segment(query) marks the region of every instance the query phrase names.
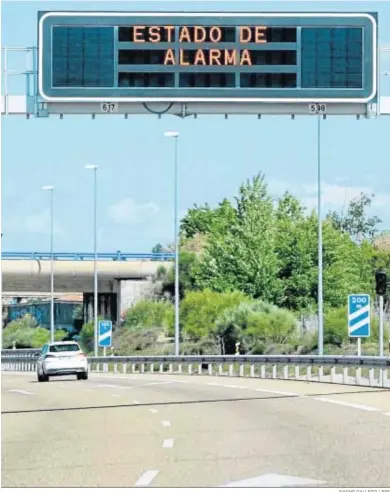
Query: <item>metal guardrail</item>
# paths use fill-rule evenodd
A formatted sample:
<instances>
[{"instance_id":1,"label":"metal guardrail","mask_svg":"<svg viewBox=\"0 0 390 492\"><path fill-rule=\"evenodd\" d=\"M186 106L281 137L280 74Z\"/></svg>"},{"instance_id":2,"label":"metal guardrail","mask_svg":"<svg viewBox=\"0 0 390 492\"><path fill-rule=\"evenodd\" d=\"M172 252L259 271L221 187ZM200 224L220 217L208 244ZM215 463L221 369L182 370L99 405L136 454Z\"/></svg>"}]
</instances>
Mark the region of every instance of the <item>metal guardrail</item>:
<instances>
[{"instance_id":1,"label":"metal guardrail","mask_svg":"<svg viewBox=\"0 0 390 492\"><path fill-rule=\"evenodd\" d=\"M123 253L119 251L114 253L98 253L97 256L98 260L117 261L140 260L154 260L167 261L174 258L174 253L167 252L157 253ZM11 251L9 252L2 252L2 260L26 260L30 259L37 260L51 260L51 252L15 252ZM94 260L94 253L86 252L75 253L73 252L54 252L53 255L54 260L75 260L77 261Z\"/></svg>"},{"instance_id":2,"label":"metal guardrail","mask_svg":"<svg viewBox=\"0 0 390 492\"><path fill-rule=\"evenodd\" d=\"M189 356L119 356L101 357L88 357L89 368L90 372L112 372L126 374L160 373L177 374L181 375L206 374L212 376L247 377L269 379L301 380L306 381L390 388L390 381L387 376L390 368L390 358L386 357L354 356L318 356L304 355L300 356L278 355L243 355L215 356L211 355L199 356ZM31 372L36 370L37 351L32 349L23 351L15 350L2 350L2 371L26 371Z\"/></svg>"}]
</instances>

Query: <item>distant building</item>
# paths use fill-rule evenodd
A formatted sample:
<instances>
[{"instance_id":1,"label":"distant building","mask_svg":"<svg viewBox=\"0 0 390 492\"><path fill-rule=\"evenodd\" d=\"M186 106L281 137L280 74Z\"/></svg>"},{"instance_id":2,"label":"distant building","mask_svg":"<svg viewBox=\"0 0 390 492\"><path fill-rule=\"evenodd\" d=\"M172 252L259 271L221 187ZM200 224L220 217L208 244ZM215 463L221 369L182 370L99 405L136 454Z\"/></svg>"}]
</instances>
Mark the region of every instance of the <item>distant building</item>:
<instances>
[{"instance_id":1,"label":"distant building","mask_svg":"<svg viewBox=\"0 0 390 492\"><path fill-rule=\"evenodd\" d=\"M6 312L5 320L5 325L11 322L21 318L27 314L29 314L35 318L39 326L50 329L50 301L46 300L38 300L7 305L3 308ZM79 301L65 301L56 299L54 303L54 312L55 328L66 330L70 336L77 334L80 330L82 326L82 307L83 303Z\"/></svg>"}]
</instances>

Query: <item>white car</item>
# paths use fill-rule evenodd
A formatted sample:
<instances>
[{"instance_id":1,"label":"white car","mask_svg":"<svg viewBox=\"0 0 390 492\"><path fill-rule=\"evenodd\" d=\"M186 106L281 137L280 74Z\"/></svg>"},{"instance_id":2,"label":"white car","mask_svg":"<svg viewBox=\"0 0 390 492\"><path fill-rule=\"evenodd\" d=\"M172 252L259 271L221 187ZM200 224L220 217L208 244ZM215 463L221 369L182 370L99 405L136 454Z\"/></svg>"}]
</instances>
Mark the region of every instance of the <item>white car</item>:
<instances>
[{"instance_id":1,"label":"white car","mask_svg":"<svg viewBox=\"0 0 390 492\"><path fill-rule=\"evenodd\" d=\"M88 365L87 358L76 342L69 341L71 342L57 342L44 345L37 362L37 376L39 382L43 382L48 381L50 376L77 375L77 379L88 379Z\"/></svg>"}]
</instances>

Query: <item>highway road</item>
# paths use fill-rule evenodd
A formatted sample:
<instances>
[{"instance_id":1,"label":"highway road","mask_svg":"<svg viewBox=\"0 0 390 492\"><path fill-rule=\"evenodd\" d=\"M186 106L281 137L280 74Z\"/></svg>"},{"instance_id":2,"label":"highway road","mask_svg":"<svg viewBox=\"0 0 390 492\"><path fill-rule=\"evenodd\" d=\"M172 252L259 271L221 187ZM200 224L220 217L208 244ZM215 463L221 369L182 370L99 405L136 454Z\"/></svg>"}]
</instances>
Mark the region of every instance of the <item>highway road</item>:
<instances>
[{"instance_id":1,"label":"highway road","mask_svg":"<svg viewBox=\"0 0 390 492\"><path fill-rule=\"evenodd\" d=\"M145 486L164 487L177 486L272 486L385 487L390 485L390 391L319 383L199 376L91 374L89 381L77 381L72 377L56 378L47 383L37 383L35 373L2 373L2 487L122 487Z\"/></svg>"}]
</instances>

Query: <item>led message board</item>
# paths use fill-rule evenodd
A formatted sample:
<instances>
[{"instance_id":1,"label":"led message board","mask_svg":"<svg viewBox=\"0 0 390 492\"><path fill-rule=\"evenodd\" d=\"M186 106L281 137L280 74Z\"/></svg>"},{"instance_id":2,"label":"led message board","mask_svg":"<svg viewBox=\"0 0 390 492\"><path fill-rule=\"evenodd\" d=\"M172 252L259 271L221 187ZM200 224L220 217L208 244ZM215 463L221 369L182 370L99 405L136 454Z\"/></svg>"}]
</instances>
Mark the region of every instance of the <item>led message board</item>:
<instances>
[{"instance_id":1,"label":"led message board","mask_svg":"<svg viewBox=\"0 0 390 492\"><path fill-rule=\"evenodd\" d=\"M97 12L40 12L38 21L39 41L39 93L47 101L133 101L137 102L160 101L179 102L202 101L225 102L242 101L295 102L299 101L336 102L368 102L377 96L377 21L376 14L344 13L159 13Z\"/></svg>"}]
</instances>

